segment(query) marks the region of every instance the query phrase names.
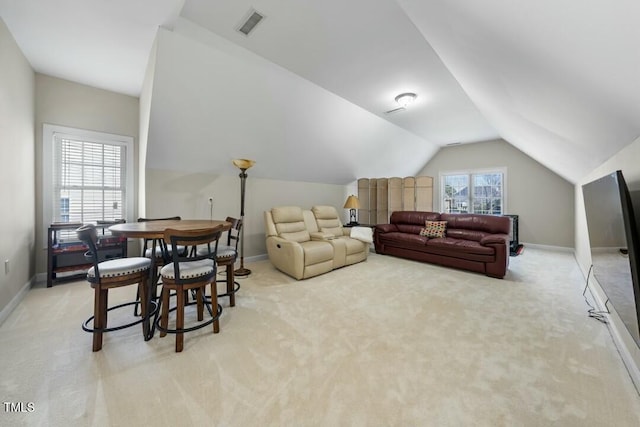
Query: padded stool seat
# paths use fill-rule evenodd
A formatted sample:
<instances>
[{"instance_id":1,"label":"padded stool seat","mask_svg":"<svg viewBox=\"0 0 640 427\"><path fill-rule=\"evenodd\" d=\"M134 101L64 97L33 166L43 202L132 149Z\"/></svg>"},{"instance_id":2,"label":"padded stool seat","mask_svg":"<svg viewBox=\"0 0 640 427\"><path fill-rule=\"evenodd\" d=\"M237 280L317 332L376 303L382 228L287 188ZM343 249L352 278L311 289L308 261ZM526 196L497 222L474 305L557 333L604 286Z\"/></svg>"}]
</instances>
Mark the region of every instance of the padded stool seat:
<instances>
[{"instance_id":1,"label":"padded stool seat","mask_svg":"<svg viewBox=\"0 0 640 427\"><path fill-rule=\"evenodd\" d=\"M134 257L130 258L126 258L114 259L102 262L98 264L100 276L104 278L111 277L123 276L147 270L149 270L151 266L151 260L144 257ZM87 273L87 275L90 279L95 277L95 267L91 267Z\"/></svg>"},{"instance_id":2,"label":"padded stool seat","mask_svg":"<svg viewBox=\"0 0 640 427\"><path fill-rule=\"evenodd\" d=\"M187 262L182 262L178 263L178 269L180 273L180 279L184 280L187 279L191 279L211 274L214 270L214 261L211 259L203 259L203 260ZM163 266L160 273L163 278L172 280L176 278L175 265L173 263Z\"/></svg>"}]
</instances>

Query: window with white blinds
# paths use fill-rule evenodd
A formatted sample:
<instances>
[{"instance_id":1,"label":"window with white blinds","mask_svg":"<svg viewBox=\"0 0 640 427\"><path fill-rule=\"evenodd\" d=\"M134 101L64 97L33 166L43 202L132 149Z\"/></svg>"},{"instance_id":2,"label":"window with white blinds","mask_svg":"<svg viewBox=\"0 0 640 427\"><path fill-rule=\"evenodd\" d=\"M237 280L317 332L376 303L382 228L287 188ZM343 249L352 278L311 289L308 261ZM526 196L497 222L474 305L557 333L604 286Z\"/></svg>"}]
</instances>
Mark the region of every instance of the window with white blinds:
<instances>
[{"instance_id":1,"label":"window with white blinds","mask_svg":"<svg viewBox=\"0 0 640 427\"><path fill-rule=\"evenodd\" d=\"M120 219L133 220L133 138L130 137L46 124L43 127L43 223L45 230L51 223L62 222L86 224L104 220L109 221Z\"/></svg>"},{"instance_id":2,"label":"window with white blinds","mask_svg":"<svg viewBox=\"0 0 640 427\"><path fill-rule=\"evenodd\" d=\"M126 189L123 185L126 181L126 147L120 144L85 141L71 138L57 134L54 138L54 150L53 162L54 171L53 222L70 222L95 223L100 220L113 220L122 218L126 212Z\"/></svg>"}]
</instances>

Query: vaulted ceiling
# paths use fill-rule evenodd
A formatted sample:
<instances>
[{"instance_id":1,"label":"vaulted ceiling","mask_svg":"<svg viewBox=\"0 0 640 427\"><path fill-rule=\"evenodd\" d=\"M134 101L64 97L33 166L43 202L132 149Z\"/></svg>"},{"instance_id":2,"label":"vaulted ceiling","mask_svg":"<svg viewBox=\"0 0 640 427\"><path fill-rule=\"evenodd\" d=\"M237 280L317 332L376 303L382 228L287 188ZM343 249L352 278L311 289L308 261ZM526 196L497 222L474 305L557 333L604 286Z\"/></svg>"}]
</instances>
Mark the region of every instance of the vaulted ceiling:
<instances>
[{"instance_id":1,"label":"vaulted ceiling","mask_svg":"<svg viewBox=\"0 0 640 427\"><path fill-rule=\"evenodd\" d=\"M640 26L635 22L640 13L640 3L634 0L506 1L429 0L326 0L321 2L293 0L108 0L0 0L1 16L35 71L139 97L147 71L149 130L147 167L231 173L230 158L251 157L258 161L252 175L268 178L345 184L360 176L402 176L417 173L441 146L480 141L501 137L573 183L640 136ZM235 31L252 7L266 17L248 37ZM401 92L416 92L418 101L405 111L385 115L396 106L393 98Z\"/></svg>"}]
</instances>

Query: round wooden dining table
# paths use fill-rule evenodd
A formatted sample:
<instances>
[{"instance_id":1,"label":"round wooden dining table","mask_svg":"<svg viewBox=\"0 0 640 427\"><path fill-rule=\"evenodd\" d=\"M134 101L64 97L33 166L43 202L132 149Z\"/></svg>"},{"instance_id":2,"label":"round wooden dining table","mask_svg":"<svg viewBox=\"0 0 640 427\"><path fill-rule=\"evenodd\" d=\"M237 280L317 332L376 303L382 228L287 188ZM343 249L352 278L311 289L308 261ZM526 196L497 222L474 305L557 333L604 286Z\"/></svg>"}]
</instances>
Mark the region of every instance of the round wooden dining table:
<instances>
[{"instance_id":1,"label":"round wooden dining table","mask_svg":"<svg viewBox=\"0 0 640 427\"><path fill-rule=\"evenodd\" d=\"M209 229L221 227L221 231L226 231L230 229L232 224L226 221L220 220L206 220L192 219L171 220L163 220L145 221L117 224L109 227L110 232L114 235L129 238L147 239L152 240L152 246L153 250L151 258L151 277L149 283L150 288L146 295L149 295L146 302L147 308L147 317L143 323L143 332L145 336L145 341L151 339L154 334L156 320L160 311L157 293L158 276L155 262L156 258L155 247L167 247L159 244L164 238L165 230L170 229L185 231ZM155 319L151 319L151 313L155 311Z\"/></svg>"},{"instance_id":2,"label":"round wooden dining table","mask_svg":"<svg viewBox=\"0 0 640 427\"><path fill-rule=\"evenodd\" d=\"M189 230L195 230L215 228L221 225L223 226L222 231L226 231L230 229L231 223L221 220L181 219L183 220L160 220L125 223L121 223L108 227L112 234L129 238L133 238L152 239L156 240L163 239L165 230L170 229L175 229L184 231Z\"/></svg>"}]
</instances>

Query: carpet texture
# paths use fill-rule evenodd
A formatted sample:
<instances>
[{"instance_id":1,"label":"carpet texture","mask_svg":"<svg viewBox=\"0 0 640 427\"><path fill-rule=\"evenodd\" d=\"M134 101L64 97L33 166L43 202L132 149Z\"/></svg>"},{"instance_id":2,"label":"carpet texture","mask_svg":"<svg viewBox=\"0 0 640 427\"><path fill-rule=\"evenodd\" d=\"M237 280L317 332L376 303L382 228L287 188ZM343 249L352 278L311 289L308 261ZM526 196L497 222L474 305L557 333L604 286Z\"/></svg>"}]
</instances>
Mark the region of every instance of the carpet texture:
<instances>
[{"instance_id":1,"label":"carpet texture","mask_svg":"<svg viewBox=\"0 0 640 427\"><path fill-rule=\"evenodd\" d=\"M375 254L364 262L304 281L296 281L275 270L267 260L249 264L253 273L242 282L233 308L222 298L221 334L213 335L209 327L186 335L184 352L174 353L174 336L143 341L139 327L106 334L102 351L91 353L91 336L79 327L92 312L92 291L85 282L59 284L51 288L33 288L0 328L0 398L5 402L33 402L34 412L7 412L0 408L0 425L107 426L119 425L206 426L629 426L640 426L640 399L617 352L606 326L588 317L582 293L584 280L571 253L529 249L521 256L512 258L509 272L503 281L477 274ZM111 304L134 297L134 286L110 293ZM110 313L110 323L130 314L128 310ZM186 321L195 320L190 310Z\"/></svg>"}]
</instances>

